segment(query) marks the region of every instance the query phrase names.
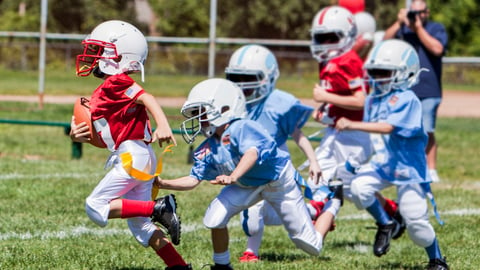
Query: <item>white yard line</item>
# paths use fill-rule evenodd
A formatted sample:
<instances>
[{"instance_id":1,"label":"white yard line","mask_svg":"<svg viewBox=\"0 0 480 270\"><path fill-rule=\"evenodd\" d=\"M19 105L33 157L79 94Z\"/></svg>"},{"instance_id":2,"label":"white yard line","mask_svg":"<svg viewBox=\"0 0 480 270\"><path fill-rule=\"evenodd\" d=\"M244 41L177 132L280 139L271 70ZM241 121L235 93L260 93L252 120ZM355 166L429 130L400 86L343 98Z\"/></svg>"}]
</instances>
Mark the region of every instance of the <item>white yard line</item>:
<instances>
[{"instance_id":1,"label":"white yard line","mask_svg":"<svg viewBox=\"0 0 480 270\"><path fill-rule=\"evenodd\" d=\"M83 178L100 177L104 175L104 173L91 173L87 174L79 172L77 173L71 172L73 173L62 173L40 174L27 174L17 173L1 174L0 177L0 181L3 180L27 179L52 179L71 178L76 179Z\"/></svg>"},{"instance_id":2,"label":"white yard line","mask_svg":"<svg viewBox=\"0 0 480 270\"><path fill-rule=\"evenodd\" d=\"M83 235L107 236L120 235L130 235L130 231L128 229L102 228L90 228L83 226L79 226L77 227L73 227L69 229L58 231L34 232L18 233L12 232L0 234L0 241L5 240L22 240L39 239L43 240L48 239L60 239L81 237ZM476 216L480 215L480 209L472 208L465 209L454 209L440 212L440 216ZM182 233L189 233L206 228L201 224L182 224ZM372 219L368 214L359 214L355 215L340 216L338 220L361 220ZM236 221L229 222L230 227L240 226L240 222Z\"/></svg>"}]
</instances>

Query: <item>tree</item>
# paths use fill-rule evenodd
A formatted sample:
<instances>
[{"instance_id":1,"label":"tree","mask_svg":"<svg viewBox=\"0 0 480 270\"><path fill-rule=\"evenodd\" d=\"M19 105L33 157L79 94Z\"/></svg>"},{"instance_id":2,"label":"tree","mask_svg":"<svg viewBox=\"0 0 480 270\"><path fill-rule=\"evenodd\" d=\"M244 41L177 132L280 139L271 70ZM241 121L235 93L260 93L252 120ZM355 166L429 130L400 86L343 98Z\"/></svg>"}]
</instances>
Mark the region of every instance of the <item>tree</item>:
<instances>
[{"instance_id":1,"label":"tree","mask_svg":"<svg viewBox=\"0 0 480 270\"><path fill-rule=\"evenodd\" d=\"M309 39L309 31L312 19L316 12L326 6L336 2L336 0L300 0L294 1L272 0L268 1L260 0L218 0L217 36L224 37L278 39L293 39L302 40ZM47 32L78 33L88 33L100 22L111 19L119 19L128 21L140 28L145 33L149 33L148 26L137 21L137 14L132 11L136 0L49 0L49 14ZM448 56L480 56L480 19L480 2L476 0L428 0L432 19L444 24L449 35ZM163 36L198 37L208 37L210 20L209 16L210 0L179 0L175 1L159 0L148 0L158 19L157 30ZM0 1L0 31L38 31L40 20L40 0L11 0L9 1ZM405 0L365 0L367 11L374 15L377 21L377 29L386 29L395 19L399 8L405 6ZM25 6L25 14L21 15L18 10L22 2Z\"/></svg>"}]
</instances>

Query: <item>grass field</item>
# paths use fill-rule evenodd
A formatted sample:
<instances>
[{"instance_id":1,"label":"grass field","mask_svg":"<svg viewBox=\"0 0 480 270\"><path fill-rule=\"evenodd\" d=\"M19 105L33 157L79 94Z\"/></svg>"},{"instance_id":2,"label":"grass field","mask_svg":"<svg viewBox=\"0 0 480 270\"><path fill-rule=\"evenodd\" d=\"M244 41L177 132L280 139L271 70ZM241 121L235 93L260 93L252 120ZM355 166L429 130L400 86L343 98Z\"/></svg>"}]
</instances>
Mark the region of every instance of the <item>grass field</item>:
<instances>
[{"instance_id":1,"label":"grass field","mask_svg":"<svg viewBox=\"0 0 480 270\"><path fill-rule=\"evenodd\" d=\"M44 93L50 95L85 95L89 94L97 87L99 83L98 79L93 76L77 78L74 70L68 70L56 71L47 69L45 76L45 86ZM175 75L169 74L146 74L146 79L142 86L153 95L158 97L187 96L192 86L197 83L207 78L207 76L180 74ZM0 68L0 72L2 75L2 94L19 95L37 95L38 91L38 72L34 71L17 71L7 70ZM287 90L299 98L311 98L312 92L311 93L313 78L317 78L316 71L311 73L306 72L301 75L296 74L292 75L286 74L282 74L277 83L278 88ZM480 85L453 85L449 82L445 82L444 89L477 92L480 90ZM136 80L140 80L139 75L134 75ZM224 77L223 73L216 76Z\"/></svg>"},{"instance_id":2,"label":"grass field","mask_svg":"<svg viewBox=\"0 0 480 270\"><path fill-rule=\"evenodd\" d=\"M107 151L87 145L83 146L83 157L78 160L71 158L71 142L62 129L58 127L0 124L0 239L0 269L164 269L164 264L154 254L152 250L143 248L130 236L125 220L111 220L106 228L99 228L88 219L84 211L84 200L104 174L103 165L108 155ZM480 269L478 257L480 209L480 167L477 156L480 151L480 126L477 119L439 119L437 136L440 144L439 153L439 172L442 182L432 186L441 215L446 224L440 227L432 216L431 221L437 232L441 247L452 269ZM406 235L393 242L390 252L382 258L377 258L372 254L371 247L375 232L373 221L363 212L358 211L349 203L345 203L337 220L337 229L327 237L322 254L318 257L312 257L295 248L282 227L267 227L261 250L262 261L256 264L239 264L235 259L242 253L245 246L245 238L235 217L229 227L231 235L230 244L233 266L238 269L423 269L427 260L424 251L412 243ZM183 224L182 242L177 248L196 270L211 262L211 247L209 231L202 226L202 216L209 202L218 193L219 188L205 183L192 191L176 193ZM40 112L35 104L2 102L0 106L0 119L46 120L60 122L69 122L72 106L49 104ZM178 144L173 153L166 156L163 174L164 179L188 175L190 166L187 162L188 145L177 135ZM172 128L177 129L179 124L178 109L167 108L165 113L170 116ZM304 160L296 147L291 147L294 165L298 165ZM304 133L310 134L318 128L309 124ZM389 189L384 192L391 197L395 197L394 190ZM159 147L155 146L156 153L161 153Z\"/></svg>"}]
</instances>

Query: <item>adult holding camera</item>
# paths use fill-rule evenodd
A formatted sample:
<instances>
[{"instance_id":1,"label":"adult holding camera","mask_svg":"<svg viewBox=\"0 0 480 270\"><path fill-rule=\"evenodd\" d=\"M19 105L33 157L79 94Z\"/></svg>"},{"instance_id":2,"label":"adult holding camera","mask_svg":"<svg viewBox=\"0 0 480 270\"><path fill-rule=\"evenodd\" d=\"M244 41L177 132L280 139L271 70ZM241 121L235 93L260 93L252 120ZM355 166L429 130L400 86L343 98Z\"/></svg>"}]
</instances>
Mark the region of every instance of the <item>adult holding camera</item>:
<instances>
[{"instance_id":1,"label":"adult holding camera","mask_svg":"<svg viewBox=\"0 0 480 270\"><path fill-rule=\"evenodd\" d=\"M428 72L421 72L418 84L412 88L421 101L423 114L422 116L425 129L428 134L428 142L426 150L429 173L433 182L440 182L436 169L437 144L434 134L438 108L442 99L442 58L445 53L448 41L448 37L444 26L440 23L428 20L430 14L426 0L413 0L410 5L409 9L402 9L398 12L397 19L385 32L384 39L398 38L404 40L412 45L419 55L421 68L428 69Z\"/></svg>"}]
</instances>

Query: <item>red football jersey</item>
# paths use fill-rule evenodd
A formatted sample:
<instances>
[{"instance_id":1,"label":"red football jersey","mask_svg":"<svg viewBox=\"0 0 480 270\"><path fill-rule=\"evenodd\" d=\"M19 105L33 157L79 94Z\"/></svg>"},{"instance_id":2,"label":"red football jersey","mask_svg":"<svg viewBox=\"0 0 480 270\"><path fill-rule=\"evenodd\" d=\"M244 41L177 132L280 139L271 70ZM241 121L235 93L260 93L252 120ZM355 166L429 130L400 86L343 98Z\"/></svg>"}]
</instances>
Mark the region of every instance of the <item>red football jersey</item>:
<instances>
[{"instance_id":1,"label":"red football jersey","mask_svg":"<svg viewBox=\"0 0 480 270\"><path fill-rule=\"evenodd\" d=\"M136 83L132 78L125 74L118 74L108 77L93 93L90 100L90 109L92 117L92 121L97 131L107 146L109 150L114 151L124 140L145 140L147 143L151 141L151 126L145 106L135 103L136 99L145 92L143 88Z\"/></svg>"},{"instance_id":2,"label":"red football jersey","mask_svg":"<svg viewBox=\"0 0 480 270\"><path fill-rule=\"evenodd\" d=\"M320 85L325 88L328 92L344 96L352 95L356 91L367 91L367 87L363 79L363 61L354 50L350 50L350 51L338 57L332 59L325 65L320 65L320 70L319 74L320 80ZM349 110L330 104L329 103L328 114L330 117L335 119L335 122L342 117L352 120L359 121L363 120L363 110Z\"/></svg>"}]
</instances>

